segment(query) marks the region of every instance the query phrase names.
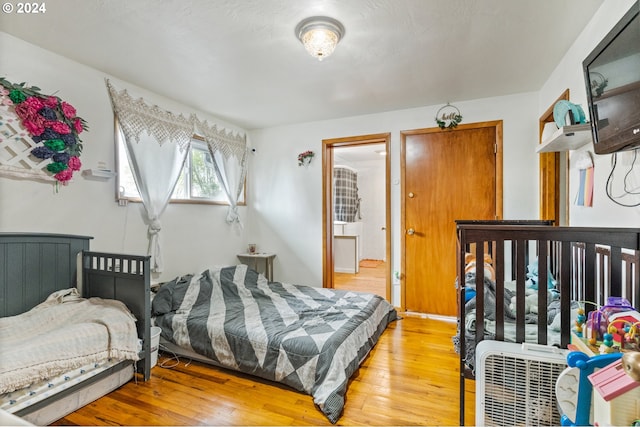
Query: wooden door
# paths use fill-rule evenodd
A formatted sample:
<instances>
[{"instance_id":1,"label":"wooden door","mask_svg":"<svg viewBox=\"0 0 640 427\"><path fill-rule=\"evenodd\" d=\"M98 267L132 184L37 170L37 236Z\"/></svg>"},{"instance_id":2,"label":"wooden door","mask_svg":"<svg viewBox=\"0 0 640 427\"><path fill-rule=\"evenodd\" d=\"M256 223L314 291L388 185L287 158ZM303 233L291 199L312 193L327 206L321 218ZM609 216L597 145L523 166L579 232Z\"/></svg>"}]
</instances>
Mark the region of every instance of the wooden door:
<instances>
[{"instance_id":1,"label":"wooden door","mask_svg":"<svg viewBox=\"0 0 640 427\"><path fill-rule=\"evenodd\" d=\"M456 276L456 236L455 219L495 219L501 216L501 173L502 131L501 122L488 122L479 124L459 126L456 130L443 131L438 128L406 132L402 132L402 139L404 175L402 192L404 216L403 230L404 292L405 307L407 311L453 316L457 313L456 294L454 284Z\"/></svg>"}]
</instances>

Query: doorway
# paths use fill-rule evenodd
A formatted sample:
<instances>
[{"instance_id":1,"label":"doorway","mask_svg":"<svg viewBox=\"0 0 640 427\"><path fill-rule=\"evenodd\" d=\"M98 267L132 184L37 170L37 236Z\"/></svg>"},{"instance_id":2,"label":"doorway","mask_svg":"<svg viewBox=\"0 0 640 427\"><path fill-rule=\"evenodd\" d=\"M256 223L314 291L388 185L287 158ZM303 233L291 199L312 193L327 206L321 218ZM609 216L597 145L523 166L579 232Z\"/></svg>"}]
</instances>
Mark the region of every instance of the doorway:
<instances>
[{"instance_id":1,"label":"doorway","mask_svg":"<svg viewBox=\"0 0 640 427\"><path fill-rule=\"evenodd\" d=\"M569 224L569 210L568 187L569 157L566 152L549 152L547 153L540 153L539 158L540 194L540 219L545 220L552 220L556 226ZM570 94L569 89L566 89L550 107L542 115L539 120L539 141L542 145L542 137L545 125L554 122L554 107L557 102L561 100L569 100Z\"/></svg>"},{"instance_id":2,"label":"doorway","mask_svg":"<svg viewBox=\"0 0 640 427\"><path fill-rule=\"evenodd\" d=\"M391 294L390 283L391 260L390 247L390 189L389 180L390 170L389 153L390 134L378 134L361 136L323 140L323 276L324 287L333 288L350 288L354 290L373 291L390 301ZM336 206L334 193L336 189L336 180L333 173L338 173L339 178L338 189L342 192L343 186L352 180L356 182L356 195L352 197L353 201L337 199L340 205ZM345 188L344 193L352 196L352 191ZM355 210L351 211L351 205L356 205ZM384 170L379 170L381 164Z\"/></svg>"},{"instance_id":3,"label":"doorway","mask_svg":"<svg viewBox=\"0 0 640 427\"><path fill-rule=\"evenodd\" d=\"M439 128L421 129L401 132L401 212L402 230L401 235L402 261L401 292L404 310L415 312L455 317L457 310L455 284L456 275L456 233L455 220L477 220L499 219L502 215L502 121L495 121L461 125L454 130L443 131Z\"/></svg>"}]
</instances>

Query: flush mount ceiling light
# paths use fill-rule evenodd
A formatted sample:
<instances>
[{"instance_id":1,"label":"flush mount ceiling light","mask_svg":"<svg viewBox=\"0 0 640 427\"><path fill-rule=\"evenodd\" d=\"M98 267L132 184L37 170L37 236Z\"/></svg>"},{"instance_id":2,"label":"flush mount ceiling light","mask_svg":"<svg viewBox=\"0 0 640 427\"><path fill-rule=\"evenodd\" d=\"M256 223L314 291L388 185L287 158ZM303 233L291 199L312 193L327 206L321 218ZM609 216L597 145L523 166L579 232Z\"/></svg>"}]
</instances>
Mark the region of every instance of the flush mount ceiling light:
<instances>
[{"instance_id":1,"label":"flush mount ceiling light","mask_svg":"<svg viewBox=\"0 0 640 427\"><path fill-rule=\"evenodd\" d=\"M344 35L345 30L342 24L337 20L327 17L317 16L305 19L298 24L295 29L295 34L302 43L307 51L314 57L321 61L332 54L336 46Z\"/></svg>"}]
</instances>

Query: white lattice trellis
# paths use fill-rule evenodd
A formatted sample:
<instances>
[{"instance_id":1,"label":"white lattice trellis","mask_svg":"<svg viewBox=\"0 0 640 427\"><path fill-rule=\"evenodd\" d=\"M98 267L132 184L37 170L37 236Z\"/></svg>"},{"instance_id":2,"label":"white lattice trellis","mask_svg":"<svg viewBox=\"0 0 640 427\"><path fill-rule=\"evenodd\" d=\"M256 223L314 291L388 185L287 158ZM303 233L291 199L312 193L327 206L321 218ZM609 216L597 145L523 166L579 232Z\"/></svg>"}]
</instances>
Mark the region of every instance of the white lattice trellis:
<instances>
[{"instance_id":1,"label":"white lattice trellis","mask_svg":"<svg viewBox=\"0 0 640 427\"><path fill-rule=\"evenodd\" d=\"M47 159L43 160L30 155L31 150L38 145L31 138L26 130L21 124L20 120L13 110L12 106L5 104L5 95L0 95L0 176L37 180L51 182L56 180L53 177L46 169L47 164L51 162Z\"/></svg>"}]
</instances>

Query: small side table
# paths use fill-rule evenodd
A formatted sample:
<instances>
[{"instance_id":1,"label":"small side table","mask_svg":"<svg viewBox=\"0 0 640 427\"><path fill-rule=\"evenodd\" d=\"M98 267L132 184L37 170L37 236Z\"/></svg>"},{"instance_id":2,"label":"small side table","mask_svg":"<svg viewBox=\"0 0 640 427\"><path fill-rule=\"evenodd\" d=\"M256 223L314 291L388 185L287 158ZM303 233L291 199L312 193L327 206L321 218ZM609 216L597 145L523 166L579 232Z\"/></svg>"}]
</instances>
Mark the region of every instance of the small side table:
<instances>
[{"instance_id":1,"label":"small side table","mask_svg":"<svg viewBox=\"0 0 640 427\"><path fill-rule=\"evenodd\" d=\"M263 272L268 281L273 281L273 260L276 256L276 254L270 253L257 253L253 254L246 253L242 254L237 254L237 258L243 263L247 265L251 268L259 272ZM259 262L261 266L265 268L259 269Z\"/></svg>"}]
</instances>

